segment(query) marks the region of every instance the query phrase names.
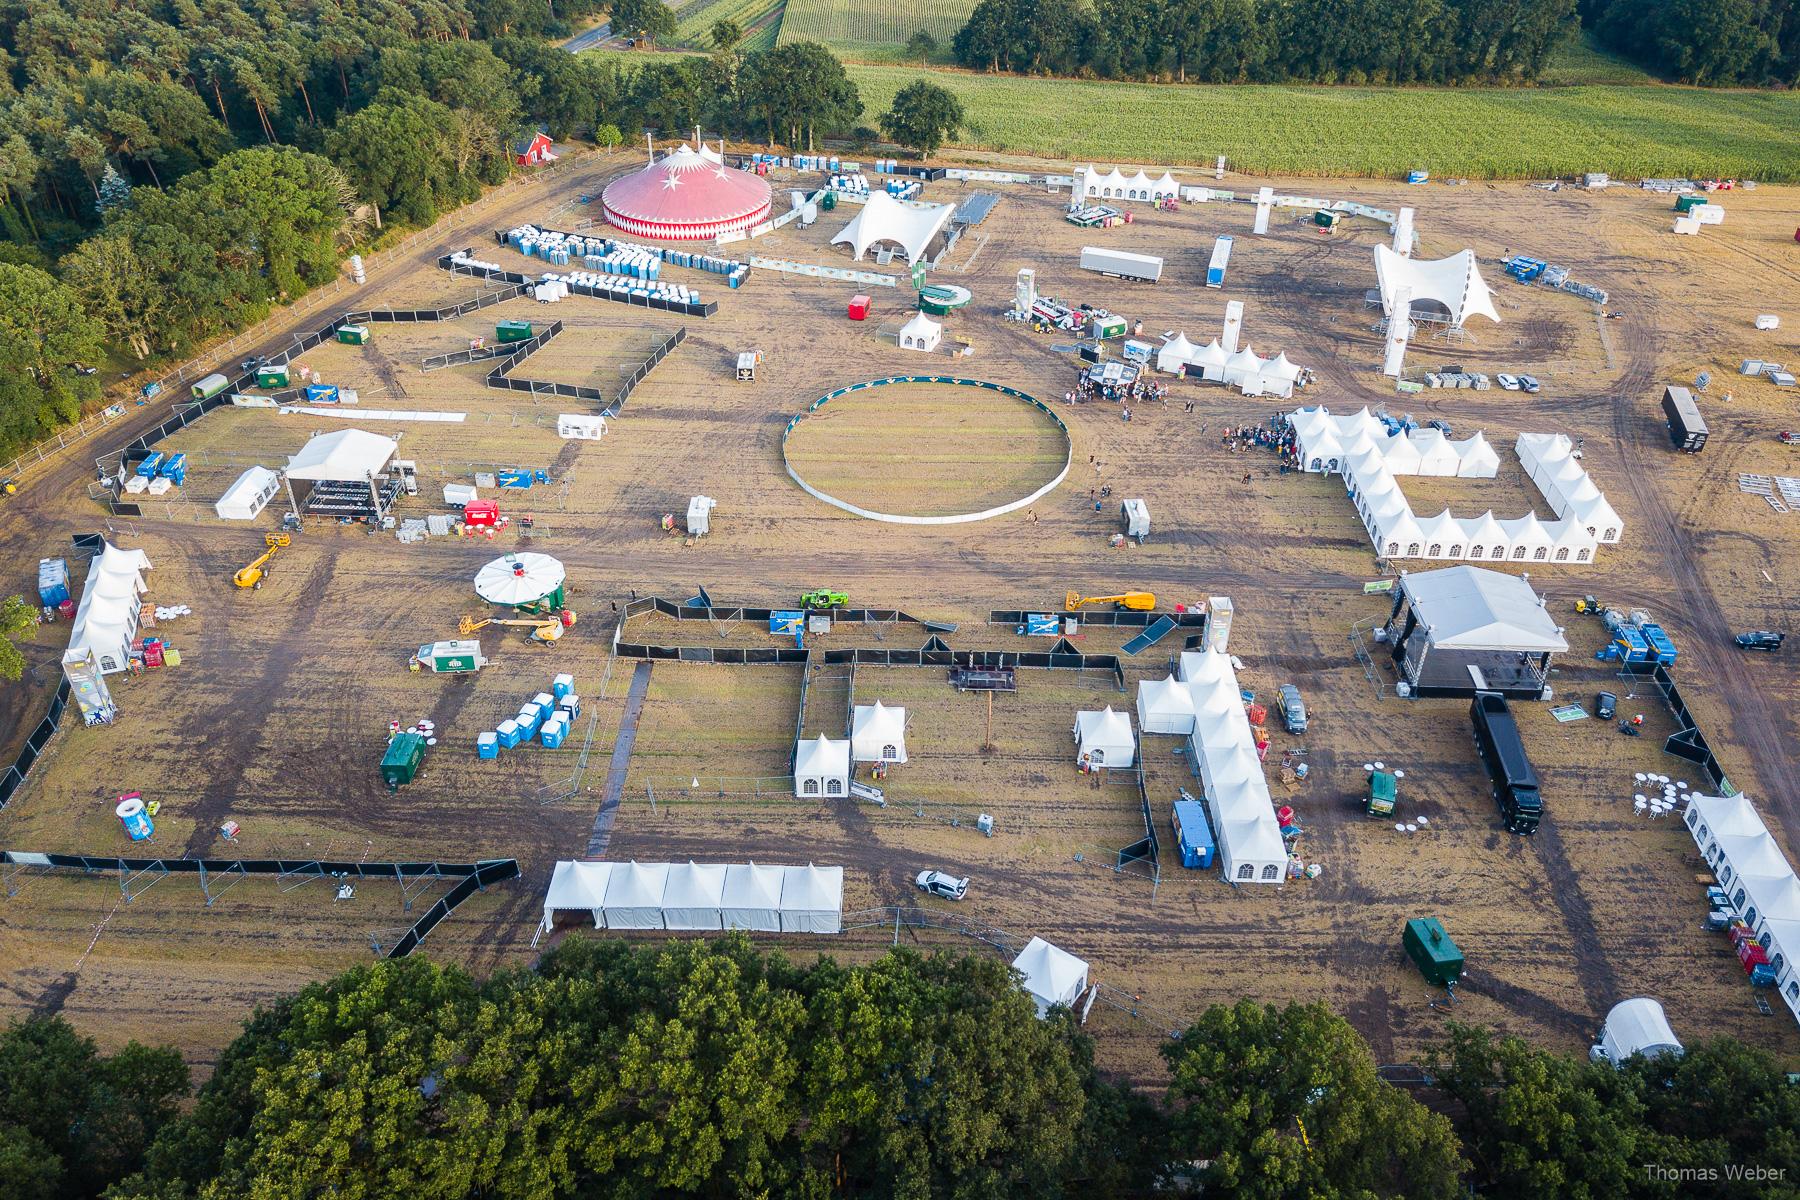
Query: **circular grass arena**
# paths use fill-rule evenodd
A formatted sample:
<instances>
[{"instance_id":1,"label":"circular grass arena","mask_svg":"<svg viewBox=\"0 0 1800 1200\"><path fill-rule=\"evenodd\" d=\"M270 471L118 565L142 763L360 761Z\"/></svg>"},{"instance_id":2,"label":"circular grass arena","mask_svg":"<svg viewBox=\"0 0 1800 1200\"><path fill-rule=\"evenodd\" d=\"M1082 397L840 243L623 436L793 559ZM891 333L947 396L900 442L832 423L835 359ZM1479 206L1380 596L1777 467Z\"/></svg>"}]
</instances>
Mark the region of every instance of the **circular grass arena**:
<instances>
[{"instance_id":1,"label":"circular grass arena","mask_svg":"<svg viewBox=\"0 0 1800 1200\"><path fill-rule=\"evenodd\" d=\"M1028 507L1058 485L1070 469L1071 445L1065 424L1042 401L1004 385L952 376L899 376L849 385L818 398L785 426L782 447L788 474L813 497L865 518L897 524L951 524L978 521Z\"/></svg>"}]
</instances>

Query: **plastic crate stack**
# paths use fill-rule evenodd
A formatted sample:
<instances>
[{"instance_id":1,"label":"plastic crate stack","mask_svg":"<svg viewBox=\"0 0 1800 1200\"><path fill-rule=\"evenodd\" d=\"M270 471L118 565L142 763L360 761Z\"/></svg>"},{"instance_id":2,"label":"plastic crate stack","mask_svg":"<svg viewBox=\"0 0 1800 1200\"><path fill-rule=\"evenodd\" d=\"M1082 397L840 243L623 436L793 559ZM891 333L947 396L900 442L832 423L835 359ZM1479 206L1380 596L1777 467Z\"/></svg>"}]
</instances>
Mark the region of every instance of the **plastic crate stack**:
<instances>
[{"instance_id":1,"label":"plastic crate stack","mask_svg":"<svg viewBox=\"0 0 1800 1200\"><path fill-rule=\"evenodd\" d=\"M560 748L574 719L580 712L580 699L574 690L574 677L567 673L555 675L549 692L540 692L524 703L515 717L499 723L495 730L480 733L477 737L478 759L497 759L501 749L512 749L535 740L548 749Z\"/></svg>"}]
</instances>

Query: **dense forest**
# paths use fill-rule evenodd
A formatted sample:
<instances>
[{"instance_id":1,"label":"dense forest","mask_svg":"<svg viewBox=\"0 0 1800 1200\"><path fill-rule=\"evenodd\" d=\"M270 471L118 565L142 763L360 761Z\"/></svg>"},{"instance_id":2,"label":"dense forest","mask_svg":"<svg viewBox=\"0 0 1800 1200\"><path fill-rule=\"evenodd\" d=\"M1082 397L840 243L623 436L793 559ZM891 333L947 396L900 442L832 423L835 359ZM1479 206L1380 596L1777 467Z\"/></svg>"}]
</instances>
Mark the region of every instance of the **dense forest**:
<instances>
[{"instance_id":1,"label":"dense forest","mask_svg":"<svg viewBox=\"0 0 1800 1200\"><path fill-rule=\"evenodd\" d=\"M164 1200L328 1196L348 1200L591 1197L882 1197L971 1200L1137 1197L1177 1182L1241 1200L1434 1200L1467 1193L1523 1200L1800 1196L1800 1092L1766 1054L1723 1039L1692 1047L1683 1059L1610 1066L1553 1054L1455 1022L1430 1058L1429 1104L1381 1080L1369 1049L1344 1021L1317 1005L1213 1007L1163 1046L1168 1085L1153 1093L1121 1086L1095 1070L1093 1041L1065 1011L1041 1021L1005 964L988 955L893 953L864 967L762 954L742 937L651 946L568 939L534 970L500 974L484 984L420 957L356 969L257 1013L195 1094L179 1054L134 1045L106 1057L59 1019L32 1019L0 1032L0 1192L9 1200Z\"/></svg>"},{"instance_id":2,"label":"dense forest","mask_svg":"<svg viewBox=\"0 0 1800 1200\"><path fill-rule=\"evenodd\" d=\"M1553 49L1576 30L1577 0L1179 0L1094 0L1090 8L1055 0L981 0L953 42L956 59L970 69L1109 78L1162 78L1205 83L1446 84L1529 82L1536 79ZM1579 18L1607 46L1674 80L1702 84L1793 85L1800 80L1800 7L1792 0L1579 0Z\"/></svg>"}]
</instances>

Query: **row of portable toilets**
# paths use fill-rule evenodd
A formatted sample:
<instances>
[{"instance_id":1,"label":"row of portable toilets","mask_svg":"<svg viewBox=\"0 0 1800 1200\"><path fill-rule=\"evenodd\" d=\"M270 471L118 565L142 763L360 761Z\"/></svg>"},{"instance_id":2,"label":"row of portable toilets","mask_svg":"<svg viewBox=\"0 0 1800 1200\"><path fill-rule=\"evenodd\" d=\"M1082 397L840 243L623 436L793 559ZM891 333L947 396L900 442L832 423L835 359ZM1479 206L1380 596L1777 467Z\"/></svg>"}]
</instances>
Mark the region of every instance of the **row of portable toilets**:
<instances>
[{"instance_id":1,"label":"row of portable toilets","mask_svg":"<svg viewBox=\"0 0 1800 1200\"><path fill-rule=\"evenodd\" d=\"M479 733L477 739L477 752L480 759L497 759L501 749L512 749L536 739L547 749L560 749L574 718L580 714L580 701L574 690L574 676L567 673L555 675L550 692L540 692L522 705L516 717L499 723L495 730Z\"/></svg>"},{"instance_id":2,"label":"row of portable toilets","mask_svg":"<svg viewBox=\"0 0 1800 1200\"><path fill-rule=\"evenodd\" d=\"M655 282L614 275L604 275L588 272L575 272L567 276L546 275L534 291L540 301L548 298L542 294L544 287L555 285L560 293L548 299L559 300L567 295L571 284L588 292L605 293L617 296L636 295L689 304L702 304L699 291L680 284Z\"/></svg>"},{"instance_id":3,"label":"row of portable toilets","mask_svg":"<svg viewBox=\"0 0 1800 1200\"><path fill-rule=\"evenodd\" d=\"M508 230L506 241L525 256L538 257L553 266L568 266L578 260L591 272L648 280L658 280L664 262L723 276L731 288L738 288L749 274L748 264L715 256L648 246L606 238L571 234L524 225Z\"/></svg>"}]
</instances>

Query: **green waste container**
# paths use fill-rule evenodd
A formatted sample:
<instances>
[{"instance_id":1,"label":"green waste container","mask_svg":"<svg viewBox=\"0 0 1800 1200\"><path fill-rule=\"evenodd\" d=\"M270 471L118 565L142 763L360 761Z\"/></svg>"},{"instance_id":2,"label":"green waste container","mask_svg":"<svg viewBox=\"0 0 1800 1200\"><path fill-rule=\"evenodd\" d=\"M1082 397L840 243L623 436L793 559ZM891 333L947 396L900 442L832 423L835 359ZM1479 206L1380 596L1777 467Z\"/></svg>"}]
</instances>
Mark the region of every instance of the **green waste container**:
<instances>
[{"instance_id":1,"label":"green waste container","mask_svg":"<svg viewBox=\"0 0 1800 1200\"><path fill-rule=\"evenodd\" d=\"M503 344L513 343L528 340L534 336L533 326L529 321L509 320L499 323L496 327L497 340Z\"/></svg>"},{"instance_id":2,"label":"green waste container","mask_svg":"<svg viewBox=\"0 0 1800 1200\"><path fill-rule=\"evenodd\" d=\"M1464 957L1438 919L1429 917L1408 920L1403 933L1403 943L1405 950L1427 981L1440 986L1453 987L1460 978L1464 967Z\"/></svg>"},{"instance_id":3,"label":"green waste container","mask_svg":"<svg viewBox=\"0 0 1800 1200\"><path fill-rule=\"evenodd\" d=\"M258 386L265 389L282 388L289 386L290 378L288 367L283 365L280 366L265 366L259 369L257 375Z\"/></svg>"},{"instance_id":4,"label":"green waste container","mask_svg":"<svg viewBox=\"0 0 1800 1200\"><path fill-rule=\"evenodd\" d=\"M404 732L396 735L389 743L381 764L382 777L391 792L400 786L413 780L423 759L426 747L426 738L418 733Z\"/></svg>"},{"instance_id":5,"label":"green waste container","mask_svg":"<svg viewBox=\"0 0 1800 1200\"><path fill-rule=\"evenodd\" d=\"M1694 208L1708 203L1708 199L1704 196L1698 195L1681 195L1676 198L1675 211L1679 214L1686 215Z\"/></svg>"},{"instance_id":6,"label":"green waste container","mask_svg":"<svg viewBox=\"0 0 1800 1200\"><path fill-rule=\"evenodd\" d=\"M336 335L337 341L342 344L359 345L369 344L371 338L369 330L366 326L358 325L347 325L339 328Z\"/></svg>"}]
</instances>

